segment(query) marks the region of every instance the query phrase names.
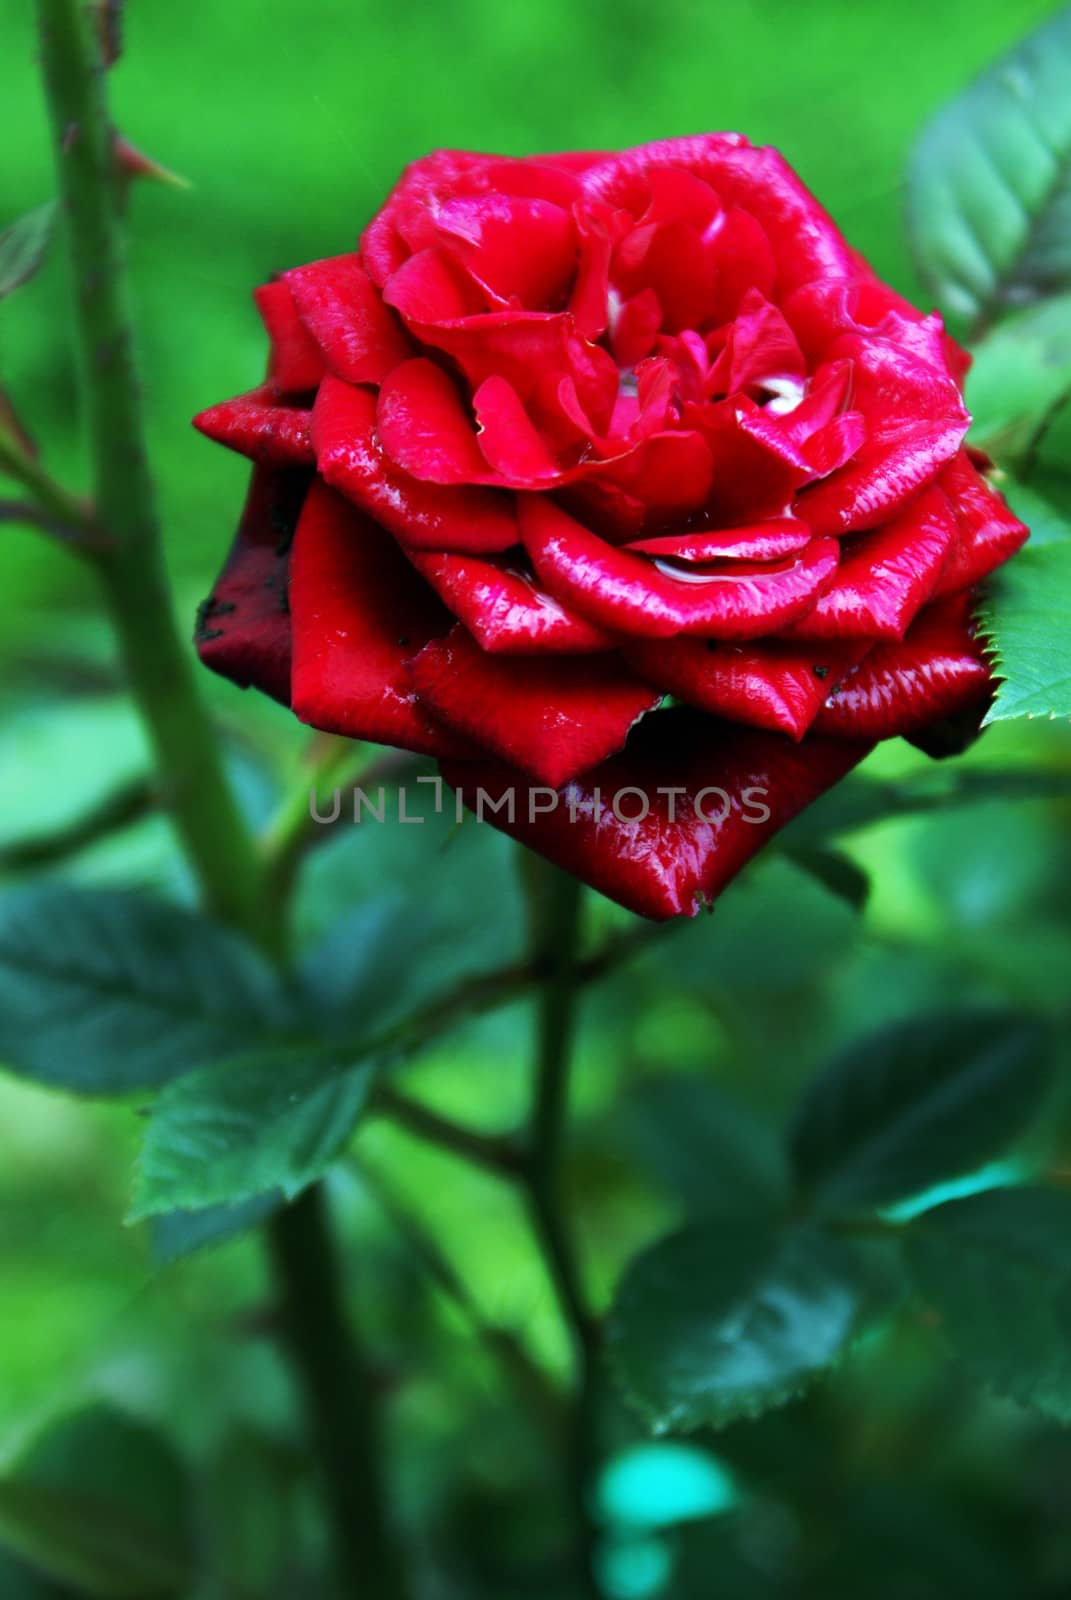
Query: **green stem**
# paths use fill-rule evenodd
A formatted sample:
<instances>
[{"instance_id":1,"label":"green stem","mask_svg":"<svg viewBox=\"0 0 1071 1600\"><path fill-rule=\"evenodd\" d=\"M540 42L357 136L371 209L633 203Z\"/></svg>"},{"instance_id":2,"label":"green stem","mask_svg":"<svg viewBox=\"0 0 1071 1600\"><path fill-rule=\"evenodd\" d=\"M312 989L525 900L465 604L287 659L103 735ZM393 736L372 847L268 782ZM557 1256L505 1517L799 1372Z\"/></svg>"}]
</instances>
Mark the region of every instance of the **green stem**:
<instances>
[{"instance_id":1,"label":"green stem","mask_svg":"<svg viewBox=\"0 0 1071 1600\"><path fill-rule=\"evenodd\" d=\"M37 0L41 60L75 290L75 321L84 411L89 429L95 511L113 546L99 561L105 596L131 688L154 748L162 793L199 879L206 903L217 915L249 931L262 934L258 908L261 886L256 853L225 776L218 743L194 681L190 657L179 639L169 593L147 457L128 303L128 294L101 60L78 0Z\"/></svg>"},{"instance_id":2,"label":"green stem","mask_svg":"<svg viewBox=\"0 0 1071 1600\"><path fill-rule=\"evenodd\" d=\"M403 1600L407 1592L395 1553L378 1465L384 1455L370 1374L362 1368L347 1332L346 1312L339 1289L339 1263L334 1256L323 1186L307 1190L295 1203L279 1212L269 1238L279 1286L283 1337L302 1389L338 1545L338 1563L346 1597L366 1595L372 1600Z\"/></svg>"},{"instance_id":3,"label":"green stem","mask_svg":"<svg viewBox=\"0 0 1071 1600\"><path fill-rule=\"evenodd\" d=\"M579 979L581 883L530 853L522 859L530 907L532 964L542 975L537 1014L535 1072L525 1184L533 1226L573 1347L576 1380L574 1402L569 1427L569 1454L566 1486L583 1593L596 1600L599 1594L591 1561L597 1532L590 1510L592 1479L598 1464L598 1424L596 1386L598 1351L597 1325L589 1310L561 1191L561 1168L568 1103L568 1088Z\"/></svg>"},{"instance_id":4,"label":"green stem","mask_svg":"<svg viewBox=\"0 0 1071 1600\"><path fill-rule=\"evenodd\" d=\"M78 0L36 0L42 68L75 287L75 324L92 466L95 512L111 543L99 562L105 597L131 689L153 745L161 798L168 807L209 909L275 954L282 948L283 917L273 913L266 875L226 778L218 741L202 701L173 614L147 457L133 339L99 43ZM332 1519L339 1566L349 1589L359 1569L364 1593L400 1600L404 1595L387 1537L371 1398L349 1339L322 1197L314 1190L270 1225L269 1243L282 1285L289 1349L300 1374Z\"/></svg>"}]
</instances>

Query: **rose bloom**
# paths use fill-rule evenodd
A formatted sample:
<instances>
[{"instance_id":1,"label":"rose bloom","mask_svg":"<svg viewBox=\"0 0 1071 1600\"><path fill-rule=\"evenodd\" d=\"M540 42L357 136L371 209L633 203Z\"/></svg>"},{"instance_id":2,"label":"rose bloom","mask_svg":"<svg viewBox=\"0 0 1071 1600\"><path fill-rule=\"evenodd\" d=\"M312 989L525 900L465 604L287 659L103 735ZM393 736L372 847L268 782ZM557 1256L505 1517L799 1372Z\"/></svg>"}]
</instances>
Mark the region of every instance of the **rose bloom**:
<instances>
[{"instance_id":1,"label":"rose bloom","mask_svg":"<svg viewBox=\"0 0 1071 1600\"><path fill-rule=\"evenodd\" d=\"M409 167L353 252L290 269L254 292L272 347L266 382L199 415L198 428L254 462L250 493L228 561L201 615L198 648L209 667L277 697L312 727L430 755L465 797L514 798L487 818L633 910L655 918L690 912L711 899L771 835L854 766L878 740L903 735L939 752L951 720L976 726L992 682L971 618L972 590L1027 537L963 444L969 421L960 390L968 359L942 328L882 284L779 155L729 133L603 152L514 159L442 150Z\"/></svg>"}]
</instances>

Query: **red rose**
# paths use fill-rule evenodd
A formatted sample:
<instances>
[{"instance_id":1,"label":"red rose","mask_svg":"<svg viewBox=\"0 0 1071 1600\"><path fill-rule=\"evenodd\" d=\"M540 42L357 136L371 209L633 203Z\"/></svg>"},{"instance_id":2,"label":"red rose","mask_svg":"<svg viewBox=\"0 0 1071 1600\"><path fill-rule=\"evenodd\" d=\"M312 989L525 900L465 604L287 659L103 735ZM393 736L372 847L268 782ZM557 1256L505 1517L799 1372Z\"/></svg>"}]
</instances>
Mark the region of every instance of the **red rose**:
<instances>
[{"instance_id":1,"label":"red rose","mask_svg":"<svg viewBox=\"0 0 1071 1600\"><path fill-rule=\"evenodd\" d=\"M237 539L202 618L198 647L210 667L281 698L309 725L434 755L471 802L481 788L504 805L490 819L633 909L656 918L690 911L720 888L779 826L843 775L879 738L910 735L986 699L990 676L970 623L970 590L1027 536L962 448L969 420L959 388L968 362L934 314L925 317L878 280L775 151L723 134L662 142L623 152L514 159L441 151L409 168L353 253L295 268L255 292L272 347L267 382L198 416L196 426L257 464Z\"/></svg>"}]
</instances>

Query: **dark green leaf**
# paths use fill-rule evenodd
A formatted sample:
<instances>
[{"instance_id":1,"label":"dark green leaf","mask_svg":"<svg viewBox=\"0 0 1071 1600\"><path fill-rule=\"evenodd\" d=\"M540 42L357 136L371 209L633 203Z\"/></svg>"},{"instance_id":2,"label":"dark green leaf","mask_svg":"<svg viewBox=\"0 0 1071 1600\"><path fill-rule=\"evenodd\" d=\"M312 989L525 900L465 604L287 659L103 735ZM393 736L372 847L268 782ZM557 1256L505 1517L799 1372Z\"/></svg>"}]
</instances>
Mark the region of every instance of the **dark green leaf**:
<instances>
[{"instance_id":1,"label":"dark green leaf","mask_svg":"<svg viewBox=\"0 0 1071 1600\"><path fill-rule=\"evenodd\" d=\"M502 837L495 830L470 822L457 829L448 814L433 814L434 791L427 785L414 798L410 789L407 802L413 816L426 812L428 820L418 825L366 822L323 852L324 861L312 860L313 871L329 870L331 896L346 906L311 952L303 970L322 1022L349 1037L356 1025L362 1034L384 1031L466 979L521 958L523 922L513 868ZM494 883L494 893L481 897L478 914L473 911L474 884Z\"/></svg>"},{"instance_id":2,"label":"dark green leaf","mask_svg":"<svg viewBox=\"0 0 1071 1600\"><path fill-rule=\"evenodd\" d=\"M72 1600L74 1591L66 1587L61 1587L7 1550L0 1546L0 1592L6 1600Z\"/></svg>"},{"instance_id":3,"label":"dark green leaf","mask_svg":"<svg viewBox=\"0 0 1071 1600\"><path fill-rule=\"evenodd\" d=\"M32 277L42 262L53 231L57 212L56 201L48 201L32 210L0 232L0 301Z\"/></svg>"},{"instance_id":4,"label":"dark green leaf","mask_svg":"<svg viewBox=\"0 0 1071 1600\"><path fill-rule=\"evenodd\" d=\"M1048 1056L1042 1031L1028 1019L1005 1013L951 1013L915 1019L859 1040L813 1083L798 1109L789 1138L798 1181L816 1206L827 1213L884 1205L919 1193L931 1185L974 1169L1004 1150L1036 1110L1049 1082Z\"/></svg>"},{"instance_id":5,"label":"dark green leaf","mask_svg":"<svg viewBox=\"0 0 1071 1600\"><path fill-rule=\"evenodd\" d=\"M918 1291L935 1317L940 1337L970 1372L994 1391L1035 1407L1064 1423L1071 1422L1071 1192L1033 1188L995 1189L941 1205L915 1220L908 1231L907 1258Z\"/></svg>"},{"instance_id":6,"label":"dark green leaf","mask_svg":"<svg viewBox=\"0 0 1071 1600\"><path fill-rule=\"evenodd\" d=\"M678 1194L690 1212L727 1215L755 1215L773 1211L784 1203L788 1189L786 1167L780 1142L769 1125L731 1096L723 1085L707 1076L674 1074L646 1078L631 1087L618 1115L624 1142L630 1155L669 1191Z\"/></svg>"},{"instance_id":7,"label":"dark green leaf","mask_svg":"<svg viewBox=\"0 0 1071 1600\"><path fill-rule=\"evenodd\" d=\"M290 1199L322 1173L346 1143L367 1099L377 1063L332 1048L295 1047L274 1049L215 1064L184 1076L166 1087L154 1104L138 1164L132 1221L178 1208L188 1210L237 1205L276 1188Z\"/></svg>"},{"instance_id":8,"label":"dark green leaf","mask_svg":"<svg viewBox=\"0 0 1071 1600\"><path fill-rule=\"evenodd\" d=\"M164 1439L150 1428L102 1405L71 1416L50 1427L0 1480L0 1538L39 1570L88 1594L124 1600L147 1600L181 1594L193 1579L194 1557L190 1492L185 1470Z\"/></svg>"},{"instance_id":9,"label":"dark green leaf","mask_svg":"<svg viewBox=\"0 0 1071 1600\"><path fill-rule=\"evenodd\" d=\"M116 1094L163 1083L196 1065L236 1052L293 1022L278 975L246 945L201 917L143 895L47 885L13 891L0 900L0 1060L21 1075L83 1094Z\"/></svg>"},{"instance_id":10,"label":"dark green leaf","mask_svg":"<svg viewBox=\"0 0 1071 1600\"><path fill-rule=\"evenodd\" d=\"M978 612L999 686L987 723L1015 718L1071 717L1071 524L1047 502L1022 485L1008 485L1008 496L1018 515L1031 527L1031 538L1018 555L987 582L988 595Z\"/></svg>"},{"instance_id":11,"label":"dark green leaf","mask_svg":"<svg viewBox=\"0 0 1071 1600\"><path fill-rule=\"evenodd\" d=\"M709 1220L675 1234L639 1256L627 1269L612 1313L609 1332L613 1359L623 1386L657 1431L723 1425L738 1417L757 1414L792 1397L839 1358L854 1330L860 1301L853 1258L843 1246L814 1227L779 1228L773 1221Z\"/></svg>"},{"instance_id":12,"label":"dark green leaf","mask_svg":"<svg viewBox=\"0 0 1071 1600\"><path fill-rule=\"evenodd\" d=\"M1041 303L1007 319L973 348L974 361L967 379L966 399L974 421L970 440L1005 464L1027 456L1050 415L1071 395L1071 295L1066 294Z\"/></svg>"},{"instance_id":13,"label":"dark green leaf","mask_svg":"<svg viewBox=\"0 0 1071 1600\"><path fill-rule=\"evenodd\" d=\"M855 911L863 911L869 898L870 882L868 876L851 858L838 851L806 846L793 846L786 852L794 863Z\"/></svg>"},{"instance_id":14,"label":"dark green leaf","mask_svg":"<svg viewBox=\"0 0 1071 1600\"><path fill-rule=\"evenodd\" d=\"M920 274L944 310L977 323L1071 285L1071 9L1065 8L990 68L932 120L919 139L910 159L907 182L909 230Z\"/></svg>"},{"instance_id":15,"label":"dark green leaf","mask_svg":"<svg viewBox=\"0 0 1071 1600\"><path fill-rule=\"evenodd\" d=\"M278 1191L256 1196L237 1204L212 1206L198 1210L175 1210L152 1218L150 1224L151 1247L154 1263L163 1267L199 1250L223 1243L241 1233L257 1227L275 1212L285 1201Z\"/></svg>"}]
</instances>

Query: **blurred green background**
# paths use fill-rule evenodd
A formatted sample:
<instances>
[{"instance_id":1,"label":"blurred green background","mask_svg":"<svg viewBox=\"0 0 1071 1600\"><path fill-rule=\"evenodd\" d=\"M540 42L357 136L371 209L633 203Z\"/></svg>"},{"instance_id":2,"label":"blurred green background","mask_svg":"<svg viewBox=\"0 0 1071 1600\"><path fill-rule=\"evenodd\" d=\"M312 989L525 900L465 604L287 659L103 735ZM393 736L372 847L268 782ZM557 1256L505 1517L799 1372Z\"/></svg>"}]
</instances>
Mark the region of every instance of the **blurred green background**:
<instances>
[{"instance_id":1,"label":"blurred green background","mask_svg":"<svg viewBox=\"0 0 1071 1600\"><path fill-rule=\"evenodd\" d=\"M347 249L406 161L440 144L508 151L619 145L720 127L778 145L884 277L918 299L903 235L900 177L910 142L928 116L994 56L1056 8L1043 0L724 0L540 0L537 4L251 0L126 8L123 57L110 79L116 120L129 139L191 182L189 193L141 184L131 198L130 251L151 443L178 603L190 620L231 535L247 467L190 430L191 413L258 380L264 345L249 290L275 269ZM706 918L586 1004L571 1173L594 1285L605 1297L623 1261L704 1193L732 1206L797 1092L834 1047L885 1021L955 998L1014 999L1055 1014L1071 969L1071 856L1065 803L992 801L900 818L853 833L847 847L873 884L866 911L857 913L780 856L762 863ZM1008 1405L981 1399L936 1358L929 1330L909 1322L870 1342L809 1399L671 1454L623 1461L607 1486L606 1595L692 1597L871 1595L907 1600L1065 1595L1071 1582L1071 1441ZM103 1397L163 1426L202 1474L202 1507L216 1559L203 1596L315 1597L319 1540L287 1384L265 1327L266 1281L258 1246L248 1238L161 1268L144 1229L122 1227L138 1130L137 1108L80 1105L0 1077L0 1464L48 1416ZM473 1324L510 1327L552 1376L565 1359L549 1293L517 1212L492 1184L378 1124L331 1179L351 1243L352 1297L369 1331L397 1445L398 1499L429 1600L567 1600L554 1573L556 1499L536 1418L520 1416ZM27 530L4 528L0 849L63 825L144 766L144 745L123 699L88 576ZM38 277L0 309L0 375L58 476L82 482L63 258L55 249ZM488 1127L510 1127L523 1105L523 1007L468 1025L408 1074L415 1092ZM48 197L52 188L29 5L2 0L0 225ZM333 843L316 858L300 906L306 928L320 928L368 878L434 883L441 838L427 827L416 844L371 830ZM304 735L277 709L207 680L248 805L260 816L295 768ZM164 822L151 817L64 865L80 880L152 884L187 893ZM992 730L965 760L965 768L1071 767L1067 728L1018 724ZM468 1307L428 1281L383 1207L379 1181L435 1236L472 1291ZM711 1165L721 1101L705 1097L713 1079L747 1132L721 1178ZM890 746L867 769L923 783L933 769L906 746ZM500 842L484 830L485 894L511 894ZM0 1554L3 1600L47 1591ZM614 1422L623 1451L642 1437L625 1411Z\"/></svg>"}]
</instances>

